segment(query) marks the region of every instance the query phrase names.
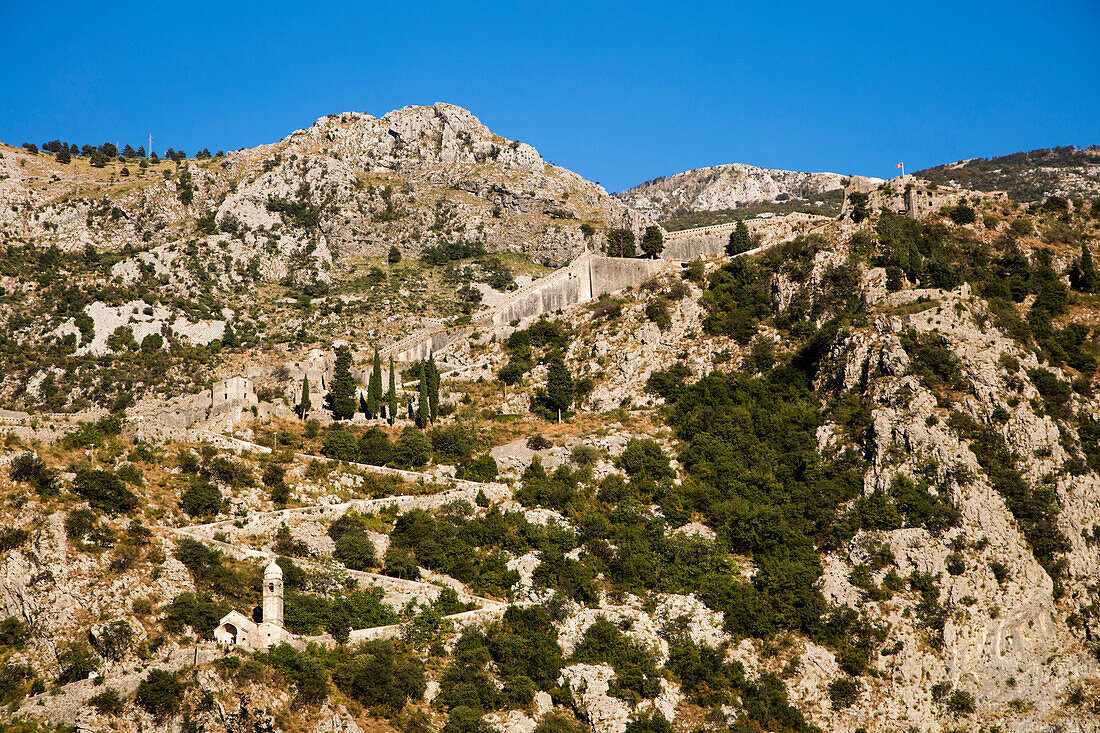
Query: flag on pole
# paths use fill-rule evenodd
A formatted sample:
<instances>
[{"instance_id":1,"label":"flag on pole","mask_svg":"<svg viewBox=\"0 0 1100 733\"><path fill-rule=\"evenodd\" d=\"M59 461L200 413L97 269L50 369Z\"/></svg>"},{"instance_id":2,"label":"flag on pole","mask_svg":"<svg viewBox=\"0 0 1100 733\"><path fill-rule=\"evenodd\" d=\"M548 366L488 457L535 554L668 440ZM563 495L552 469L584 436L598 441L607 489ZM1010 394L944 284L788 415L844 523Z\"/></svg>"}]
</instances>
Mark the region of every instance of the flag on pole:
<instances>
[{"instance_id":1,"label":"flag on pole","mask_svg":"<svg viewBox=\"0 0 1100 733\"><path fill-rule=\"evenodd\" d=\"M894 167L898 168L902 168L904 167L904 163L899 163Z\"/></svg>"}]
</instances>

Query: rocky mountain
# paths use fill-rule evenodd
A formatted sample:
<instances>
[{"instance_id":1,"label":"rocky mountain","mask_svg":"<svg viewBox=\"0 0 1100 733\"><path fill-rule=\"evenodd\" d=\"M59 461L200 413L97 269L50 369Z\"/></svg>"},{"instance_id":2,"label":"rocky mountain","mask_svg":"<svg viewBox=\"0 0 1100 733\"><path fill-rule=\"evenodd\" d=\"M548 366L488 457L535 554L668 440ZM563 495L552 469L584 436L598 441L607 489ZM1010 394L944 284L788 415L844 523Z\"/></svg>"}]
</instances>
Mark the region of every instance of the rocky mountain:
<instances>
[{"instance_id":1,"label":"rocky mountain","mask_svg":"<svg viewBox=\"0 0 1100 733\"><path fill-rule=\"evenodd\" d=\"M677 250L701 255L687 262L588 255L552 273L530 258L554 258L632 218L623 203L486 131L459 109L437 105L383 116L335 115L270 147L176 164L55 159L6 147L0 297L0 731L414 731L530 733L1025 731L1084 733L1100 728L1100 388L1100 282L1094 261L1100 202L1048 198L1036 207L972 194L913 219L871 207L860 223L802 214L749 221L751 252L727 257L722 235L678 235ZM389 362L375 346L424 360Z\"/></svg>"},{"instance_id":2,"label":"rocky mountain","mask_svg":"<svg viewBox=\"0 0 1100 733\"><path fill-rule=\"evenodd\" d=\"M692 170L651 180L615 195L638 211L657 219L668 219L687 212L712 211L735 209L744 205L792 199L811 199L826 192L842 189L844 177L833 173L810 173L770 169L736 163Z\"/></svg>"}]
</instances>

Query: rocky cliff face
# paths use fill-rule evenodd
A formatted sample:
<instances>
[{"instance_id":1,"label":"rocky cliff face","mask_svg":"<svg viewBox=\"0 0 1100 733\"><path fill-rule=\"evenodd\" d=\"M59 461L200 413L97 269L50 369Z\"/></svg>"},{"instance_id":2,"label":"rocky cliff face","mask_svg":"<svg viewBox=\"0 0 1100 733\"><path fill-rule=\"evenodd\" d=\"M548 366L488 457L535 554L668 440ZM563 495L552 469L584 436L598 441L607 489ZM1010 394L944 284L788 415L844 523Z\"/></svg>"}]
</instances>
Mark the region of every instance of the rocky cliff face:
<instances>
[{"instance_id":1,"label":"rocky cliff face","mask_svg":"<svg viewBox=\"0 0 1100 733\"><path fill-rule=\"evenodd\" d=\"M742 164L728 164L719 166L697 169L650 181L622 192L617 197L638 211L659 219L693 211L713 211L736 208L740 205L773 201L781 197L807 199L823 192L842 188L844 177L833 173L811 173L768 169Z\"/></svg>"}]
</instances>

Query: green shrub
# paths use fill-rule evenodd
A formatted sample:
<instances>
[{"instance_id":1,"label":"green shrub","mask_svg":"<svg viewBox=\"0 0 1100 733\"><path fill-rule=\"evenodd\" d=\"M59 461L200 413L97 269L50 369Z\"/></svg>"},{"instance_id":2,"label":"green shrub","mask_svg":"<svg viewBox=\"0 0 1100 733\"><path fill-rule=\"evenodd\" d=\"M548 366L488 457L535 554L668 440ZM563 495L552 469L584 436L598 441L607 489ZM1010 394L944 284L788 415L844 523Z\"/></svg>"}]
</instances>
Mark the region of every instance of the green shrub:
<instances>
[{"instance_id":1,"label":"green shrub","mask_svg":"<svg viewBox=\"0 0 1100 733\"><path fill-rule=\"evenodd\" d=\"M432 443L426 434L419 429L411 426L405 428L394 445L393 452L393 462L400 468L410 468L424 466L432 460Z\"/></svg>"},{"instance_id":2,"label":"green shrub","mask_svg":"<svg viewBox=\"0 0 1100 733\"><path fill-rule=\"evenodd\" d=\"M970 692L962 690L955 690L947 700L947 708L952 712L956 714L969 714L974 713L976 708L974 696Z\"/></svg>"},{"instance_id":3,"label":"green shrub","mask_svg":"<svg viewBox=\"0 0 1100 733\"><path fill-rule=\"evenodd\" d=\"M181 704L184 687L174 673L161 669L153 669L148 674L139 684L135 694L135 703L160 722L175 715Z\"/></svg>"},{"instance_id":4,"label":"green shrub","mask_svg":"<svg viewBox=\"0 0 1100 733\"><path fill-rule=\"evenodd\" d=\"M860 689L860 684L858 680L850 677L843 677L832 681L828 686L829 695L834 709L839 710L849 707L857 701Z\"/></svg>"},{"instance_id":5,"label":"green shrub","mask_svg":"<svg viewBox=\"0 0 1100 733\"><path fill-rule=\"evenodd\" d=\"M99 714L112 716L120 714L123 710L125 704L123 699L115 688L107 688L102 692L90 697L86 702L96 709Z\"/></svg>"},{"instance_id":6,"label":"green shrub","mask_svg":"<svg viewBox=\"0 0 1100 733\"><path fill-rule=\"evenodd\" d=\"M333 682L341 691L364 706L377 710L389 716L395 715L403 709L407 702L421 699L426 689L425 669L419 659L404 653L397 652L391 641L371 641L360 645L349 659L336 667L333 672Z\"/></svg>"},{"instance_id":7,"label":"green shrub","mask_svg":"<svg viewBox=\"0 0 1100 733\"><path fill-rule=\"evenodd\" d=\"M74 483L74 491L87 500L92 507L112 515L132 511L138 507L138 499L114 473L102 470L86 469L77 473Z\"/></svg>"}]
</instances>

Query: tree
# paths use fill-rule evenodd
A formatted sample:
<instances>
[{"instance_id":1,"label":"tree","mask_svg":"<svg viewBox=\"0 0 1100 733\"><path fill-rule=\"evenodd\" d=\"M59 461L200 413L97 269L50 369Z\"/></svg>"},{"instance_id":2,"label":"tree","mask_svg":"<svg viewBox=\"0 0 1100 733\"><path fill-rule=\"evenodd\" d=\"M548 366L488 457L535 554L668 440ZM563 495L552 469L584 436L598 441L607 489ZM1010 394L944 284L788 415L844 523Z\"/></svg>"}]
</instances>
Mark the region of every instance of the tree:
<instances>
[{"instance_id":1,"label":"tree","mask_svg":"<svg viewBox=\"0 0 1100 733\"><path fill-rule=\"evenodd\" d=\"M56 159L58 163L63 164L69 164L71 161L71 153L67 150L61 150L56 153Z\"/></svg>"},{"instance_id":2,"label":"tree","mask_svg":"<svg viewBox=\"0 0 1100 733\"><path fill-rule=\"evenodd\" d=\"M376 346L374 353L372 371L369 379L368 386L366 406L366 412L368 417L375 418L379 416L381 408L382 396L382 386L381 363L380 354Z\"/></svg>"},{"instance_id":3,"label":"tree","mask_svg":"<svg viewBox=\"0 0 1100 733\"><path fill-rule=\"evenodd\" d=\"M572 375L561 359L555 359L550 363L548 371L546 400L551 409L557 410L559 423L561 419L561 413L569 408L572 403L574 394Z\"/></svg>"},{"instance_id":4,"label":"tree","mask_svg":"<svg viewBox=\"0 0 1100 733\"><path fill-rule=\"evenodd\" d=\"M388 264L396 264L400 262L402 258L400 250L394 245L392 245L389 250L387 257Z\"/></svg>"},{"instance_id":5,"label":"tree","mask_svg":"<svg viewBox=\"0 0 1100 733\"><path fill-rule=\"evenodd\" d=\"M139 684L135 694L135 702L147 712L160 720L173 716L179 708L183 696L184 688L174 673L161 669L153 669Z\"/></svg>"},{"instance_id":6,"label":"tree","mask_svg":"<svg viewBox=\"0 0 1100 733\"><path fill-rule=\"evenodd\" d=\"M389 362L389 391L388 398L389 402L388 407L388 422L392 425L396 419L397 407L396 380L395 376L396 372L392 355L391 354Z\"/></svg>"},{"instance_id":7,"label":"tree","mask_svg":"<svg viewBox=\"0 0 1100 733\"><path fill-rule=\"evenodd\" d=\"M527 369L523 363L514 361L510 361L500 369L497 374L499 380L504 388L503 390L505 398L507 395L507 387L517 384L521 381Z\"/></svg>"},{"instance_id":8,"label":"tree","mask_svg":"<svg viewBox=\"0 0 1100 733\"><path fill-rule=\"evenodd\" d=\"M427 371L424 362L421 362L419 370L418 399L418 413L417 420L418 426L422 428L427 426L430 421L430 410L428 390Z\"/></svg>"},{"instance_id":9,"label":"tree","mask_svg":"<svg viewBox=\"0 0 1100 733\"><path fill-rule=\"evenodd\" d=\"M399 467L408 468L426 465L431 459L432 453L432 442L424 432L411 426L404 429L403 433L394 444L393 453L393 463Z\"/></svg>"},{"instance_id":10,"label":"tree","mask_svg":"<svg viewBox=\"0 0 1100 733\"><path fill-rule=\"evenodd\" d=\"M1080 259L1070 274L1071 283L1076 290L1089 293L1095 292L1100 284L1091 253L1087 243L1082 243L1082 250Z\"/></svg>"},{"instance_id":11,"label":"tree","mask_svg":"<svg viewBox=\"0 0 1100 733\"><path fill-rule=\"evenodd\" d=\"M308 375L303 375L300 401L298 407L298 411L301 419L305 420L311 408L310 389Z\"/></svg>"},{"instance_id":12,"label":"tree","mask_svg":"<svg viewBox=\"0 0 1100 733\"><path fill-rule=\"evenodd\" d=\"M439 395L439 385L440 379L438 369L434 360L434 353L430 355L428 363L428 386L429 408L430 419L434 425L438 417Z\"/></svg>"},{"instance_id":13,"label":"tree","mask_svg":"<svg viewBox=\"0 0 1100 733\"><path fill-rule=\"evenodd\" d=\"M727 246L726 251L729 256L734 256L747 251L752 248L751 237L748 229L743 220L738 220L737 224L733 232L731 232Z\"/></svg>"},{"instance_id":14,"label":"tree","mask_svg":"<svg viewBox=\"0 0 1100 733\"><path fill-rule=\"evenodd\" d=\"M193 477L192 485L182 494L180 503L181 507L188 515L198 518L211 518L215 516L221 511L223 504L223 498L219 489L211 482L203 478Z\"/></svg>"},{"instance_id":15,"label":"tree","mask_svg":"<svg viewBox=\"0 0 1100 733\"><path fill-rule=\"evenodd\" d=\"M356 411L356 388L355 381L351 373L352 356L349 347L343 346L337 349L332 384L328 395L329 407L335 419L339 420L352 418Z\"/></svg>"},{"instance_id":16,"label":"tree","mask_svg":"<svg viewBox=\"0 0 1100 733\"><path fill-rule=\"evenodd\" d=\"M641 250L649 257L654 259L658 257L664 248L664 239L660 227L656 225L651 225L646 228L641 241Z\"/></svg>"},{"instance_id":17,"label":"tree","mask_svg":"<svg viewBox=\"0 0 1100 733\"><path fill-rule=\"evenodd\" d=\"M87 469L79 472L73 483L74 492L86 499L93 508L113 515L121 512L129 512L139 507L137 498L113 472L101 470Z\"/></svg>"},{"instance_id":18,"label":"tree","mask_svg":"<svg viewBox=\"0 0 1100 733\"><path fill-rule=\"evenodd\" d=\"M607 254L611 257L635 257L635 237L633 231L627 228L614 228L607 231Z\"/></svg>"}]
</instances>

